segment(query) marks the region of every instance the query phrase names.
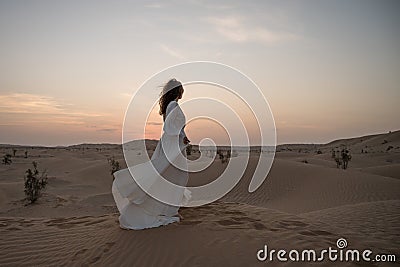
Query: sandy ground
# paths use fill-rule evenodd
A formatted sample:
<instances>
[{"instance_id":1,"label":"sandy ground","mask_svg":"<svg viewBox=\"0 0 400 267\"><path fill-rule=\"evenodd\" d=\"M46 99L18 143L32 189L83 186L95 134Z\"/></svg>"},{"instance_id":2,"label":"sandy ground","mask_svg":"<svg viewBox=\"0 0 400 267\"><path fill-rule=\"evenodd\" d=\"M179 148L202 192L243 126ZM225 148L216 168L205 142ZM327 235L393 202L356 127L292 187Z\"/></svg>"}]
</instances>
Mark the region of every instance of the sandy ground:
<instances>
[{"instance_id":1,"label":"sandy ground","mask_svg":"<svg viewBox=\"0 0 400 267\"><path fill-rule=\"evenodd\" d=\"M282 145L278 147L275 160L266 181L256 192L250 194L246 191L259 156L253 152L243 178L237 186L221 200L202 207L180 209L184 218L181 222L158 228L139 231L120 230L118 223L118 214L111 193L112 178L106 158L113 156L125 167L120 145L81 145L64 148L16 147L16 154L11 165L0 165L0 266L267 266L307 265L330 266L334 264L327 260L317 263L299 262L257 261L256 253L266 245L271 249L299 250L310 249L321 250L329 247L336 248L336 239L345 238L349 249L371 249L374 254L395 254L398 265L400 258L400 131L385 134L336 141L325 145ZM48 169L48 185L42 196L35 204L27 205L24 199L24 173L33 160L37 162L40 170ZM207 182L217 177L226 167L218 158L207 170L190 176L190 185ZM347 170L337 169L334 161L331 157L331 149L345 144L353 155ZM341 266L393 266L397 263L335 262ZM13 154L12 147L3 144L0 148L0 155ZM27 148L28 158L23 157Z\"/></svg>"}]
</instances>

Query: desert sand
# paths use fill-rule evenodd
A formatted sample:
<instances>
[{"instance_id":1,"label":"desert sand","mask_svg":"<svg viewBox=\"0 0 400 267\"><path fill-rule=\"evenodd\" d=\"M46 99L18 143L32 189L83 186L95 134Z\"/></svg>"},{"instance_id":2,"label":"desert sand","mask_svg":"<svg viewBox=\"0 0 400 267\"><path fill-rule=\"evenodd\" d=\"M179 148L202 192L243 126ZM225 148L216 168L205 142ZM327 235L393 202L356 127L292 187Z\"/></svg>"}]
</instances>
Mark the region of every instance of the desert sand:
<instances>
[{"instance_id":1,"label":"desert sand","mask_svg":"<svg viewBox=\"0 0 400 267\"><path fill-rule=\"evenodd\" d=\"M247 188L258 157L257 153L252 153L248 167L240 183L223 198L211 204L194 208L181 208L180 213L185 217L181 222L157 228L138 231L119 229L118 214L111 192L112 178L107 158L113 156L125 167L121 145L103 144L87 144L65 147L29 147L5 145L0 145L0 155L17 152L10 165L0 164L0 266L276 266L299 265L332 266L332 262L326 260L318 263L268 262L257 261L256 253L266 245L274 249L313 249L318 250L335 247L337 239L346 238L349 248L371 250L375 253L396 254L398 264L400 257L400 131L390 133L339 140L326 144L291 144L278 146L274 163L266 180L256 192L248 193ZM37 202L28 206L24 196L24 175L27 168L31 168L31 161L37 161L39 170L48 169L48 185ZM205 172L190 175L189 185L205 183L222 172L225 166L218 158ZM352 157L347 170L338 169L331 155L331 150L345 145L351 152ZM338 262L340 266L368 265L364 263ZM371 262L368 266L392 266L396 264ZM152 141L147 149L151 152L157 141ZM23 157L26 149L29 157Z\"/></svg>"}]
</instances>

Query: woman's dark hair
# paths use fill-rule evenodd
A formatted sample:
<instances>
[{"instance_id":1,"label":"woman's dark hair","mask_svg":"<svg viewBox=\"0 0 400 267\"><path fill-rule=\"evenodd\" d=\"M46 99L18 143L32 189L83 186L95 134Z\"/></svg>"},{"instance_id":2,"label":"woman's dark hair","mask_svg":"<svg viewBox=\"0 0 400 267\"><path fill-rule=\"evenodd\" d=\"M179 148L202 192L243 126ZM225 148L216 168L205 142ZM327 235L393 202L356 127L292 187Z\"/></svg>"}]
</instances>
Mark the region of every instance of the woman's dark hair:
<instances>
[{"instance_id":1,"label":"woman's dark hair","mask_svg":"<svg viewBox=\"0 0 400 267\"><path fill-rule=\"evenodd\" d=\"M164 120L165 120L166 110L169 103L177 98L182 96L184 90L182 85L179 81L174 78L168 81L163 87L162 91L160 94L159 104L160 106L159 114L162 115Z\"/></svg>"}]
</instances>

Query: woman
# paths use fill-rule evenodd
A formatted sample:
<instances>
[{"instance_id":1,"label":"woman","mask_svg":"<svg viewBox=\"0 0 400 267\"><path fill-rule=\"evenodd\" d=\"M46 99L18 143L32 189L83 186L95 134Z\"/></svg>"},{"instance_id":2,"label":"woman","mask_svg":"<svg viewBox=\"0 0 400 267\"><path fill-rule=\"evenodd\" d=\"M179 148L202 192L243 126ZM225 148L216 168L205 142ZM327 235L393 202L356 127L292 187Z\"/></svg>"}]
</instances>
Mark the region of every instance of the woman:
<instances>
[{"instance_id":1,"label":"woman","mask_svg":"<svg viewBox=\"0 0 400 267\"><path fill-rule=\"evenodd\" d=\"M163 116L163 134L149 162L137 165L133 167L136 171L134 180L129 169L124 169L114 173L115 178L112 187L112 192L118 209L120 213L119 220L121 228L134 230L156 227L179 221L181 217L178 212L180 205L170 205L157 200L146 194L136 182L141 179L146 182L151 181L157 181L157 175L161 175L165 179L177 185L186 186L188 178L186 156L186 147L190 142L186 135L184 130L185 122L185 117L177 102L181 99L184 91L182 84L175 79L170 79L163 88L159 101L160 109L159 114ZM190 198L188 189L176 189L167 191L164 187L159 187L164 191L163 194L167 196L168 203L184 203ZM156 175L153 173L156 169Z\"/></svg>"}]
</instances>

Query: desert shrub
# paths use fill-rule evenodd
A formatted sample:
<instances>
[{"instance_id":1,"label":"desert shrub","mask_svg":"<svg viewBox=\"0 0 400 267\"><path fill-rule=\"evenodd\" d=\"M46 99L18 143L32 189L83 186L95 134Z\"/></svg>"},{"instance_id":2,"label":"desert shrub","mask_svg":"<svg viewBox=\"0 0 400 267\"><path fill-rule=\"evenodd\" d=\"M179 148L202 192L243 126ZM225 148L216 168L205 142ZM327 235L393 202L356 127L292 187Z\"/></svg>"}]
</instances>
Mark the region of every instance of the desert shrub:
<instances>
[{"instance_id":1,"label":"desert shrub","mask_svg":"<svg viewBox=\"0 0 400 267\"><path fill-rule=\"evenodd\" d=\"M218 149L217 152L217 156L218 154L220 161L221 159L221 163L225 163L226 161L225 157L222 151Z\"/></svg>"},{"instance_id":2,"label":"desert shrub","mask_svg":"<svg viewBox=\"0 0 400 267\"><path fill-rule=\"evenodd\" d=\"M342 166L342 162L341 158L337 157L333 160L335 160L337 168L340 168L341 164Z\"/></svg>"},{"instance_id":3,"label":"desert shrub","mask_svg":"<svg viewBox=\"0 0 400 267\"><path fill-rule=\"evenodd\" d=\"M45 169L41 174L37 168L37 163L34 161L32 162L33 166L33 170L29 168L26 172L26 174L24 178L25 183L24 183L26 199L31 203L34 203L41 195L41 190L46 188L47 182L47 174Z\"/></svg>"},{"instance_id":4,"label":"desert shrub","mask_svg":"<svg viewBox=\"0 0 400 267\"><path fill-rule=\"evenodd\" d=\"M322 154L322 151L321 150L317 150L317 154Z\"/></svg>"},{"instance_id":5,"label":"desert shrub","mask_svg":"<svg viewBox=\"0 0 400 267\"><path fill-rule=\"evenodd\" d=\"M120 170L120 166L119 161L115 160L114 156L109 158L108 157L108 162L111 168L110 169L110 174L113 175L116 171Z\"/></svg>"},{"instance_id":6,"label":"desert shrub","mask_svg":"<svg viewBox=\"0 0 400 267\"><path fill-rule=\"evenodd\" d=\"M219 157L220 159L222 164L226 163L228 160L228 156L227 155L223 155L225 154L221 151L220 150Z\"/></svg>"},{"instance_id":7,"label":"desert shrub","mask_svg":"<svg viewBox=\"0 0 400 267\"><path fill-rule=\"evenodd\" d=\"M7 154L3 156L2 163L5 165L10 165L12 163L11 154Z\"/></svg>"},{"instance_id":8,"label":"desert shrub","mask_svg":"<svg viewBox=\"0 0 400 267\"><path fill-rule=\"evenodd\" d=\"M308 164L308 161L309 160L305 159L300 162L307 164Z\"/></svg>"},{"instance_id":9,"label":"desert shrub","mask_svg":"<svg viewBox=\"0 0 400 267\"><path fill-rule=\"evenodd\" d=\"M222 152L217 152L218 156L219 154L219 158L222 162L224 160L224 156Z\"/></svg>"},{"instance_id":10,"label":"desert shrub","mask_svg":"<svg viewBox=\"0 0 400 267\"><path fill-rule=\"evenodd\" d=\"M186 148L186 153L188 156L191 155L192 151L192 145L190 144L188 144Z\"/></svg>"},{"instance_id":11,"label":"desert shrub","mask_svg":"<svg viewBox=\"0 0 400 267\"><path fill-rule=\"evenodd\" d=\"M387 151L388 151L394 148L392 147L394 146L388 146L386 150Z\"/></svg>"},{"instance_id":12,"label":"desert shrub","mask_svg":"<svg viewBox=\"0 0 400 267\"><path fill-rule=\"evenodd\" d=\"M343 169L347 169L349 161L351 161L352 157L349 150L345 149L342 149L340 153L340 158L335 158L337 165L338 169L340 166L341 165Z\"/></svg>"}]
</instances>

